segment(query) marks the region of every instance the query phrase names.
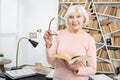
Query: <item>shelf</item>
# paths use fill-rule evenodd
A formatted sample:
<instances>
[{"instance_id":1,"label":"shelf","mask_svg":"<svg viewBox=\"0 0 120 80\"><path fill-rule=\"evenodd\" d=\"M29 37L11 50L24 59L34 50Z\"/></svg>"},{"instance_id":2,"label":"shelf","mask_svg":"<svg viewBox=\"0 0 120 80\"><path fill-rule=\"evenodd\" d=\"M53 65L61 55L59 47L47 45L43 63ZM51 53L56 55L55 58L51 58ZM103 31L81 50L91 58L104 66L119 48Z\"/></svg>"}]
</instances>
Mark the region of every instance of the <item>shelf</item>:
<instances>
[{"instance_id":1,"label":"shelf","mask_svg":"<svg viewBox=\"0 0 120 80\"><path fill-rule=\"evenodd\" d=\"M107 5L116 4L120 4L120 2L94 2L94 4L109 4Z\"/></svg>"},{"instance_id":2,"label":"shelf","mask_svg":"<svg viewBox=\"0 0 120 80\"><path fill-rule=\"evenodd\" d=\"M113 73L114 75L114 72L107 72L101 71L97 71L97 73L106 74L112 74Z\"/></svg>"},{"instance_id":3,"label":"shelf","mask_svg":"<svg viewBox=\"0 0 120 80\"><path fill-rule=\"evenodd\" d=\"M113 48L120 48L120 46L109 45L105 45L108 47Z\"/></svg>"},{"instance_id":4,"label":"shelf","mask_svg":"<svg viewBox=\"0 0 120 80\"><path fill-rule=\"evenodd\" d=\"M110 59L113 61L120 61L120 59Z\"/></svg>"},{"instance_id":5,"label":"shelf","mask_svg":"<svg viewBox=\"0 0 120 80\"><path fill-rule=\"evenodd\" d=\"M117 19L119 19L120 21L120 17L110 15L99 13L95 13L98 15L99 15L112 18Z\"/></svg>"},{"instance_id":6,"label":"shelf","mask_svg":"<svg viewBox=\"0 0 120 80\"><path fill-rule=\"evenodd\" d=\"M111 61L107 59L103 59L99 57L96 58L102 61L104 61L110 63Z\"/></svg>"}]
</instances>

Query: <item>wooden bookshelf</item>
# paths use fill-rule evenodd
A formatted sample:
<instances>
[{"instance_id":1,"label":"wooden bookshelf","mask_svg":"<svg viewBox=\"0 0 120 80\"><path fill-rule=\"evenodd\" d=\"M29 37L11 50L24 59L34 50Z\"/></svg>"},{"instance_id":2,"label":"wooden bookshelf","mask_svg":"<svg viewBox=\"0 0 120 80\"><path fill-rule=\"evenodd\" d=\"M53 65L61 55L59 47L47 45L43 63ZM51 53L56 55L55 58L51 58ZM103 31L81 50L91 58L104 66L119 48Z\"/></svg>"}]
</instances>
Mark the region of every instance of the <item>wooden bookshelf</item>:
<instances>
[{"instance_id":1,"label":"wooden bookshelf","mask_svg":"<svg viewBox=\"0 0 120 80\"><path fill-rule=\"evenodd\" d=\"M67 9L72 5L79 5L79 4L84 6L88 13L91 14L90 21L88 25L83 27L84 30L88 33L94 38L96 43L96 47L97 51L96 50L97 58L97 73L112 74L110 73L116 74L115 71L116 68L119 67L120 67L120 64L119 66L115 66L115 63L114 65L113 60L117 62L120 61L120 36L117 35L120 35L120 5L120 0L59 0L58 20L58 30L64 29L66 28L65 19L64 17L67 12ZM63 9L65 10L62 10Z\"/></svg>"}]
</instances>

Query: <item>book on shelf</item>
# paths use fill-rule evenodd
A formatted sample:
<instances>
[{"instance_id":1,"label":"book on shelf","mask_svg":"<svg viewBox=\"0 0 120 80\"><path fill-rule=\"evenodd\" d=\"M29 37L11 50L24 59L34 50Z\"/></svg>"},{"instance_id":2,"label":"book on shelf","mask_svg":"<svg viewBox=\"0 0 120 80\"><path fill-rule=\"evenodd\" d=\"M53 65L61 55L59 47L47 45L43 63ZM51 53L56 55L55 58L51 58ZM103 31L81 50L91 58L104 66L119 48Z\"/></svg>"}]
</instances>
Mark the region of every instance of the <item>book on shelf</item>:
<instances>
[{"instance_id":1,"label":"book on shelf","mask_svg":"<svg viewBox=\"0 0 120 80\"><path fill-rule=\"evenodd\" d=\"M97 71L99 71L110 72L114 72L113 71L111 63L103 62L97 62Z\"/></svg>"},{"instance_id":2,"label":"book on shelf","mask_svg":"<svg viewBox=\"0 0 120 80\"><path fill-rule=\"evenodd\" d=\"M116 32L112 34L111 35L111 39L112 45L119 46L120 46L120 32Z\"/></svg>"},{"instance_id":3,"label":"book on shelf","mask_svg":"<svg viewBox=\"0 0 120 80\"><path fill-rule=\"evenodd\" d=\"M97 12L100 13L104 13L104 12L106 8L106 6L104 5L98 5L98 7Z\"/></svg>"},{"instance_id":4,"label":"book on shelf","mask_svg":"<svg viewBox=\"0 0 120 80\"><path fill-rule=\"evenodd\" d=\"M120 8L117 6L108 6L105 12L105 14L115 16L119 16L120 10L119 11Z\"/></svg>"},{"instance_id":5,"label":"book on shelf","mask_svg":"<svg viewBox=\"0 0 120 80\"><path fill-rule=\"evenodd\" d=\"M120 54L118 53L120 53L119 49L114 49L116 50L112 49L109 49L108 51L111 58L114 59L120 59Z\"/></svg>"},{"instance_id":6,"label":"book on shelf","mask_svg":"<svg viewBox=\"0 0 120 80\"><path fill-rule=\"evenodd\" d=\"M98 31L93 30L89 30L89 34L94 38L95 42L100 42L102 38L101 32L100 34Z\"/></svg>"},{"instance_id":7,"label":"book on shelf","mask_svg":"<svg viewBox=\"0 0 120 80\"><path fill-rule=\"evenodd\" d=\"M77 61L86 61L90 60L90 56L80 55L82 56L77 55L79 56L74 56L71 58L68 57L64 55L58 54L52 54L49 56L53 57L58 58L65 60L70 64L72 64Z\"/></svg>"},{"instance_id":8,"label":"book on shelf","mask_svg":"<svg viewBox=\"0 0 120 80\"><path fill-rule=\"evenodd\" d=\"M107 59L107 55L108 55L105 49L101 48L103 49L100 49L98 55L97 56L103 59Z\"/></svg>"},{"instance_id":9,"label":"book on shelf","mask_svg":"<svg viewBox=\"0 0 120 80\"><path fill-rule=\"evenodd\" d=\"M117 26L117 22L112 22L109 24L108 25L110 28L111 32L118 30L119 26Z\"/></svg>"},{"instance_id":10,"label":"book on shelf","mask_svg":"<svg viewBox=\"0 0 120 80\"><path fill-rule=\"evenodd\" d=\"M100 25L105 25L110 23L109 20L109 18L107 17L105 18L100 21Z\"/></svg>"},{"instance_id":11,"label":"book on shelf","mask_svg":"<svg viewBox=\"0 0 120 80\"><path fill-rule=\"evenodd\" d=\"M117 7L116 16L119 17L120 17L120 7Z\"/></svg>"},{"instance_id":12,"label":"book on shelf","mask_svg":"<svg viewBox=\"0 0 120 80\"><path fill-rule=\"evenodd\" d=\"M89 2L87 2L85 6L85 8L87 11L90 7L92 3L91 1Z\"/></svg>"},{"instance_id":13,"label":"book on shelf","mask_svg":"<svg viewBox=\"0 0 120 80\"><path fill-rule=\"evenodd\" d=\"M4 74L10 78L13 79L17 79L25 77L33 76L36 75L36 72L35 72L30 69L20 69L16 70L6 71Z\"/></svg>"},{"instance_id":14,"label":"book on shelf","mask_svg":"<svg viewBox=\"0 0 120 80\"><path fill-rule=\"evenodd\" d=\"M61 17L64 17L69 7L70 6L66 4L62 4L64 5L61 5L61 7L58 13Z\"/></svg>"},{"instance_id":15,"label":"book on shelf","mask_svg":"<svg viewBox=\"0 0 120 80\"><path fill-rule=\"evenodd\" d=\"M101 26L104 34L109 33L111 32L109 26L107 25L103 25Z\"/></svg>"}]
</instances>

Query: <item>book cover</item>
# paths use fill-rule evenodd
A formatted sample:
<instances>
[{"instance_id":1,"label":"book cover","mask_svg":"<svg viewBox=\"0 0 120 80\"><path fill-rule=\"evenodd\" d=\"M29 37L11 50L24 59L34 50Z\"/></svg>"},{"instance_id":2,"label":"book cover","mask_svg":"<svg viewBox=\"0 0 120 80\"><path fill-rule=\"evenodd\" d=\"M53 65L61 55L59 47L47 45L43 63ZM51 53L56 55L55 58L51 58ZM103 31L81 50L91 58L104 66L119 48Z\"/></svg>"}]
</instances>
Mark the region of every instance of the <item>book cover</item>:
<instances>
[{"instance_id":1,"label":"book cover","mask_svg":"<svg viewBox=\"0 0 120 80\"><path fill-rule=\"evenodd\" d=\"M51 57L60 58L65 60L70 64L72 64L76 61L88 61L90 58L90 56L80 55L82 56L74 56L71 58L68 57L63 55L57 54L54 54L50 55Z\"/></svg>"}]
</instances>

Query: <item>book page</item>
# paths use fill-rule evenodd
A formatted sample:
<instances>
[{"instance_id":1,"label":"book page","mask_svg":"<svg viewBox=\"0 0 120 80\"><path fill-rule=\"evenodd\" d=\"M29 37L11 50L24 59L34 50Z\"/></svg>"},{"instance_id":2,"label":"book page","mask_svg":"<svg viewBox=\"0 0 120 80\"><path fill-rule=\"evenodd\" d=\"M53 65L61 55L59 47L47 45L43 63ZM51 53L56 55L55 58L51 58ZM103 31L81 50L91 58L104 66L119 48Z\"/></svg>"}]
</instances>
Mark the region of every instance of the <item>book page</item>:
<instances>
[{"instance_id":1,"label":"book page","mask_svg":"<svg viewBox=\"0 0 120 80\"><path fill-rule=\"evenodd\" d=\"M66 60L68 63L71 59L63 55L57 54L53 54L49 56L59 58Z\"/></svg>"},{"instance_id":2,"label":"book page","mask_svg":"<svg viewBox=\"0 0 120 80\"><path fill-rule=\"evenodd\" d=\"M75 56L71 58L71 59L63 55L57 54L53 54L49 56L59 58L66 60L69 64L72 64L76 61L88 61L90 58L90 56L82 56L84 55L80 56Z\"/></svg>"}]
</instances>

